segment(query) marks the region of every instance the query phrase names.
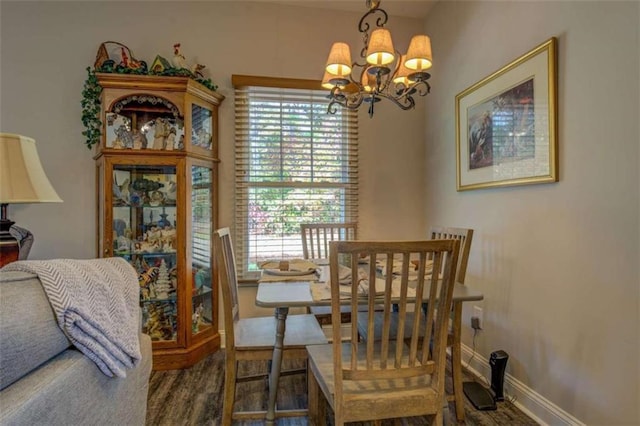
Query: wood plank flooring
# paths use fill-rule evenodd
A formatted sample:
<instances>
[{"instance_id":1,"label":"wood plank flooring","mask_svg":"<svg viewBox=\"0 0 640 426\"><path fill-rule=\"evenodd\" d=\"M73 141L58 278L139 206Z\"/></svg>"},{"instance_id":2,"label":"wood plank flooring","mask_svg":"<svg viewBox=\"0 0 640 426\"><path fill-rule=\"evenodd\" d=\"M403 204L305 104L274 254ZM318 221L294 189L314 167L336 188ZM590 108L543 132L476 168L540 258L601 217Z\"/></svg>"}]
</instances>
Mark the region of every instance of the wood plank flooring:
<instances>
[{"instance_id":1,"label":"wood plank flooring","mask_svg":"<svg viewBox=\"0 0 640 426\"><path fill-rule=\"evenodd\" d=\"M147 426L179 426L221 425L222 399L224 376L224 351L222 350L198 363L190 369L152 372L150 381L147 416ZM498 409L494 411L479 411L465 398L465 408L466 422L458 423L453 416L447 414L445 418L447 426L460 424L472 426L517 425L527 426L537 424L509 402L498 403ZM306 383L303 375L294 375L281 377L278 405L281 408L298 408L307 406ZM267 388L265 379L238 384L235 403L244 410L266 410ZM251 372L266 371L267 366L265 362L249 362L241 366L242 374ZM298 418L278 419L277 426L308 426L307 418ZM424 417L407 419L406 425L429 425L428 419ZM235 423L242 426L261 425L265 422L246 421ZM392 421L382 424L392 425ZM464 381L471 381L471 376ZM328 426L333 423L328 419Z\"/></svg>"}]
</instances>

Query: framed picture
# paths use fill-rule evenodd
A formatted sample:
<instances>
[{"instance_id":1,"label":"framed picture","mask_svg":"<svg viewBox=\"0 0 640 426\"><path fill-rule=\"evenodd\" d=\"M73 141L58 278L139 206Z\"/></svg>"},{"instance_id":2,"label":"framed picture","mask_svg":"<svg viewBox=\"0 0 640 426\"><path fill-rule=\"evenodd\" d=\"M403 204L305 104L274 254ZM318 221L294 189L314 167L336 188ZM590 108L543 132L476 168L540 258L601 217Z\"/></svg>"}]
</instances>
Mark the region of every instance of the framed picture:
<instances>
[{"instance_id":1,"label":"framed picture","mask_svg":"<svg viewBox=\"0 0 640 426\"><path fill-rule=\"evenodd\" d=\"M456 96L456 121L457 191L493 187L554 182L558 181L557 140L557 38L552 38L462 92Z\"/></svg>"}]
</instances>

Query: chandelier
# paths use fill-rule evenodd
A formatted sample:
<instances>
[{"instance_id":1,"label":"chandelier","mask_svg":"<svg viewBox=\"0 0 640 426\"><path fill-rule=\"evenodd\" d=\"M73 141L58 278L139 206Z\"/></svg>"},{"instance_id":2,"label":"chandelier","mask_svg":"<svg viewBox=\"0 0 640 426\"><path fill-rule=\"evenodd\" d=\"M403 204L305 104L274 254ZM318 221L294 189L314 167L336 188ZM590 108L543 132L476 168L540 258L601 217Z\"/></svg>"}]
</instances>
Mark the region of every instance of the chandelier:
<instances>
[{"instance_id":1,"label":"chandelier","mask_svg":"<svg viewBox=\"0 0 640 426\"><path fill-rule=\"evenodd\" d=\"M363 35L364 46L360 53L361 61L352 63L349 45L343 42L337 42L332 45L326 65L322 86L330 91L328 113L335 114L337 110L336 105L356 111L363 103L369 103L368 112L371 118L374 113L374 105L384 98L390 100L403 110L413 109L415 105L414 95L425 96L430 92L430 86L427 81L431 75L425 71L432 67L431 39L425 35L416 35L411 39L407 53L403 55L393 47L390 30L384 28L389 16L380 6L380 0L366 0L367 11L360 20L358 29ZM369 24L375 19L375 29Z\"/></svg>"}]
</instances>

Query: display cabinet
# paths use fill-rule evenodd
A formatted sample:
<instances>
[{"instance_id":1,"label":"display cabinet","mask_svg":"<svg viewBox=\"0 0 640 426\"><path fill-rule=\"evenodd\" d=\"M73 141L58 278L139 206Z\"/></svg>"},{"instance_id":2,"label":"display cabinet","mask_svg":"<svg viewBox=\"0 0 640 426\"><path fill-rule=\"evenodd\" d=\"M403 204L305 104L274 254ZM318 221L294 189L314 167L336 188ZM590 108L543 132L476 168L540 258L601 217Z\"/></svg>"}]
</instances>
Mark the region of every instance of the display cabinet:
<instances>
[{"instance_id":1,"label":"display cabinet","mask_svg":"<svg viewBox=\"0 0 640 426\"><path fill-rule=\"evenodd\" d=\"M150 335L153 342L153 369L160 370L189 367L207 355L219 349L217 279L213 261L213 233L217 226L217 109L224 97L188 78L123 75L117 74L97 74L102 89L101 100L102 139L96 148L98 249L99 256L117 256L125 258L138 271L142 320L142 331Z\"/></svg>"}]
</instances>

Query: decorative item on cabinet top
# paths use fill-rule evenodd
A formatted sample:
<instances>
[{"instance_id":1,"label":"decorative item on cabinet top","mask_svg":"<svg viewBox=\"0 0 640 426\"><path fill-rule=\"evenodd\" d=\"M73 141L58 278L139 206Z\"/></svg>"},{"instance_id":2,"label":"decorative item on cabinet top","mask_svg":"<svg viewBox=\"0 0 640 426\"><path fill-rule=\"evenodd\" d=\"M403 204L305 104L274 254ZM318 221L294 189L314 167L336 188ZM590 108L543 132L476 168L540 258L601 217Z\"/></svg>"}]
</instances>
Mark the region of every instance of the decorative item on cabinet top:
<instances>
[{"instance_id":1,"label":"decorative item on cabinet top","mask_svg":"<svg viewBox=\"0 0 640 426\"><path fill-rule=\"evenodd\" d=\"M175 100L166 95L171 92L180 91L193 94L216 106L225 98L216 92L217 86L202 74L206 66L195 62L190 67L181 51L181 43L174 44L172 62L157 54L150 69L145 61L136 59L128 47L118 41L102 42L98 50L93 70L87 68L88 75L82 91L82 121L85 129L82 133L86 138L85 143L89 149L103 141L103 149L122 149L180 151L185 149L185 139L191 140L191 145L210 150L214 140L211 111L196 104L191 105L190 135L185 135L184 105L176 105ZM113 99L108 111L103 111L104 91L107 87L118 90L133 89L144 91L144 95L131 91L129 96ZM112 73L111 78L105 76Z\"/></svg>"}]
</instances>

